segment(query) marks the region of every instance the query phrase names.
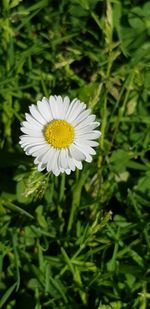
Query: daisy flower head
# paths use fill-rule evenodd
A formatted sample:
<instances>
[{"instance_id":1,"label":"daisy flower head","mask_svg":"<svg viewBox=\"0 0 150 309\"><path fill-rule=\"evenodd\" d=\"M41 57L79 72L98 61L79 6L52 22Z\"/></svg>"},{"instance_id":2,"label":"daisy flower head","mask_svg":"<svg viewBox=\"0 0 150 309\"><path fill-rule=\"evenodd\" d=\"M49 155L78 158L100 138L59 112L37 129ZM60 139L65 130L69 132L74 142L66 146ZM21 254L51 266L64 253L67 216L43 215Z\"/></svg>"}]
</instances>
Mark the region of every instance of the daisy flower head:
<instances>
[{"instance_id":1,"label":"daisy flower head","mask_svg":"<svg viewBox=\"0 0 150 309\"><path fill-rule=\"evenodd\" d=\"M90 109L87 109L84 103L77 99L70 101L69 97L64 97L64 99L60 96L50 96L49 99L45 97L35 105L34 104L29 107L30 113L25 114L26 121L21 122L21 130L24 134L20 136L20 144L27 155L31 155L35 158L34 163L38 165L38 170L41 171L45 169L57 176L61 173L69 174L77 168L82 170L82 161L91 162L92 160L92 156L97 152L92 148L98 146L98 142L95 141L101 134L99 130L94 130L99 126L99 122L95 121L96 116L92 114Z\"/></svg>"}]
</instances>

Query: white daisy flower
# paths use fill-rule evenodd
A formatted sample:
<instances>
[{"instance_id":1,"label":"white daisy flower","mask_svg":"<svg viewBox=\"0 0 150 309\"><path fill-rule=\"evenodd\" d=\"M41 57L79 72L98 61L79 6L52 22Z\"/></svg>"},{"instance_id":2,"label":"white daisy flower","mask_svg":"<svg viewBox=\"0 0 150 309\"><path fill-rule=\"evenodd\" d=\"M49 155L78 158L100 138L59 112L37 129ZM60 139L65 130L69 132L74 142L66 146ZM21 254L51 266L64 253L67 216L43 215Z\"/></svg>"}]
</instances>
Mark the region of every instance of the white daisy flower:
<instances>
[{"instance_id":1,"label":"white daisy flower","mask_svg":"<svg viewBox=\"0 0 150 309\"><path fill-rule=\"evenodd\" d=\"M37 102L37 106L32 104L29 108L30 112L25 114L26 120L21 123L21 130L24 134L20 136L20 144L28 156L29 155L35 157L34 163L38 165L38 170L41 171L45 169L57 176L61 173L69 174L77 168L82 170L82 161L91 162L92 160L92 156L97 152L92 148L98 146L98 143L94 140L100 137L100 131L94 129L99 126L99 122L95 121L96 116L92 114L90 109L86 109L86 105L76 98L71 102L67 95L63 100L61 96L51 96L48 100L45 96L42 100Z\"/></svg>"}]
</instances>

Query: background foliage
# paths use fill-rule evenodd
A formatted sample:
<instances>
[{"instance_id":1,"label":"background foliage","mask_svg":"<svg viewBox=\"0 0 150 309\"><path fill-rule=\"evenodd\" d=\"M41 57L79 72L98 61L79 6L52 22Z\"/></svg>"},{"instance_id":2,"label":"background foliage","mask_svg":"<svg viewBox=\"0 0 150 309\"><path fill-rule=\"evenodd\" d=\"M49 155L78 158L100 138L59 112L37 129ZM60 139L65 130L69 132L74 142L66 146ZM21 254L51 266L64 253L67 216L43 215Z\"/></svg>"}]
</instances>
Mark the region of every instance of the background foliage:
<instances>
[{"instance_id":1,"label":"background foliage","mask_svg":"<svg viewBox=\"0 0 150 309\"><path fill-rule=\"evenodd\" d=\"M136 0L67 0L42 0L36 1L2 0L0 6L0 147L0 184L1 188L0 207L0 308L20 308L24 309L57 308L71 309L75 308L118 309L123 308L144 309L149 308L150 290L150 239L149 235L150 225L149 209L150 187L150 164L148 160L150 149L150 119L149 115L150 105L150 1ZM84 169L68 176L63 175L57 178L44 172L40 174L33 165L33 158L26 157L18 144L20 132L20 123L24 118L24 113L28 111L28 106L44 96L51 94L69 95L72 99L77 97L86 102L101 122L102 135L99 148L92 164L84 163Z\"/></svg>"}]
</instances>

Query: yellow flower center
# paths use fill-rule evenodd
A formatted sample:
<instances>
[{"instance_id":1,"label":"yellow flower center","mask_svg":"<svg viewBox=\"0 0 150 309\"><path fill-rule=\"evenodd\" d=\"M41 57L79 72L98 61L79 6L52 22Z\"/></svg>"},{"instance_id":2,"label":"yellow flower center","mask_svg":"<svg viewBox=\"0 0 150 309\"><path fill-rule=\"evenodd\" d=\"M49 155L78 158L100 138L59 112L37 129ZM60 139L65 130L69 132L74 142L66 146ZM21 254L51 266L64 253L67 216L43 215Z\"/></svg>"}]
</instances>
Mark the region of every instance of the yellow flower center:
<instances>
[{"instance_id":1,"label":"yellow flower center","mask_svg":"<svg viewBox=\"0 0 150 309\"><path fill-rule=\"evenodd\" d=\"M44 135L47 142L53 146L55 148L65 148L69 146L73 141L74 137L74 130L73 126L68 123L67 121L63 120L53 120L53 121L49 123L46 127L44 131Z\"/></svg>"}]
</instances>

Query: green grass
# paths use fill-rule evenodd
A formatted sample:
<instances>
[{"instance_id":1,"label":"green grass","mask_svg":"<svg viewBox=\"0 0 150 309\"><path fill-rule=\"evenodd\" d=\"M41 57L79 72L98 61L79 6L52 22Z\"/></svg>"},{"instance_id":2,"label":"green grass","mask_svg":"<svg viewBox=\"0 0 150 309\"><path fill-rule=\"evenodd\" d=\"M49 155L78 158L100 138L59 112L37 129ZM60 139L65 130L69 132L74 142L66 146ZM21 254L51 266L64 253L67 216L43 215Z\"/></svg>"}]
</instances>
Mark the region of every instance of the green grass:
<instances>
[{"instance_id":1,"label":"green grass","mask_svg":"<svg viewBox=\"0 0 150 309\"><path fill-rule=\"evenodd\" d=\"M150 218L149 214L150 200L150 164L148 158L150 149L150 1L77 0L59 1L45 0L33 1L3 0L0 5L0 182L0 308L31 309L51 308L72 309L80 308L99 309L149 309L150 291ZM20 124L29 105L50 94L68 95L72 99L77 97L88 105L100 120L102 134L96 156L91 164L85 163L82 171L56 177L45 172L38 173L31 157L26 156L19 146Z\"/></svg>"}]
</instances>

